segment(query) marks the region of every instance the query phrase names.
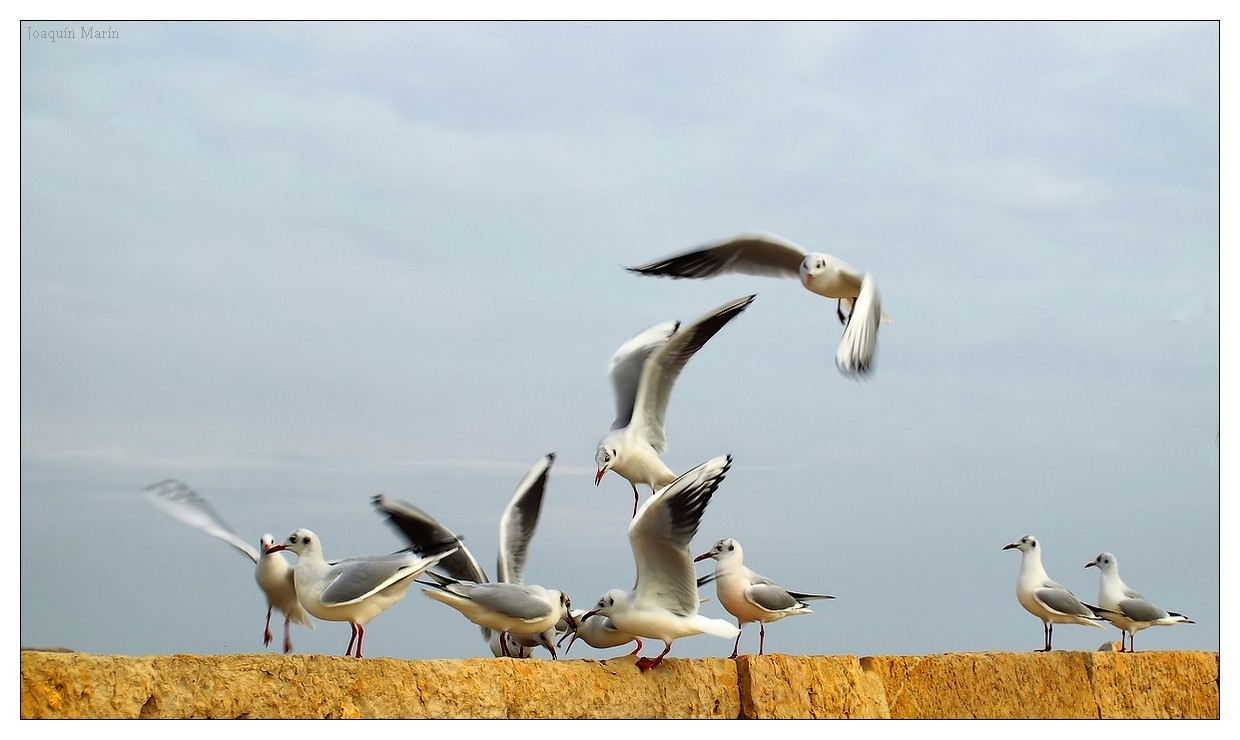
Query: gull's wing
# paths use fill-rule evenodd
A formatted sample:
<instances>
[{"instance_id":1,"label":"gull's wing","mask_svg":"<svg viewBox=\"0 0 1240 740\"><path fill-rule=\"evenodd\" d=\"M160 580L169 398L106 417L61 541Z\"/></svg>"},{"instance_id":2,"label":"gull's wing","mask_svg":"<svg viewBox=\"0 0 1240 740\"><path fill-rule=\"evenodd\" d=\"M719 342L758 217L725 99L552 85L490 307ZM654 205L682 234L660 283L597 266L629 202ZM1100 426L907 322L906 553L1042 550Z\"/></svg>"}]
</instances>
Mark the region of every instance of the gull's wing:
<instances>
[{"instance_id":1,"label":"gull's wing","mask_svg":"<svg viewBox=\"0 0 1240 740\"><path fill-rule=\"evenodd\" d=\"M834 599L835 596L827 594L815 594L788 590L787 592L794 598L803 601L823 599Z\"/></svg>"},{"instance_id":2,"label":"gull's wing","mask_svg":"<svg viewBox=\"0 0 1240 740\"><path fill-rule=\"evenodd\" d=\"M324 606L342 606L360 601L400 581L417 576L458 550L452 549L434 556L422 558L406 553L372 557L352 558L340 561L331 567L328 577L333 580L321 591L320 600Z\"/></svg>"},{"instance_id":3,"label":"gull's wing","mask_svg":"<svg viewBox=\"0 0 1240 740\"><path fill-rule=\"evenodd\" d=\"M845 375L865 376L872 368L876 351L878 327L883 316L877 286L867 273L862 279L858 297L852 303L852 309L837 350L836 360L838 369Z\"/></svg>"},{"instance_id":4,"label":"gull's wing","mask_svg":"<svg viewBox=\"0 0 1240 740\"><path fill-rule=\"evenodd\" d=\"M1034 598L1049 610L1066 615L1078 616L1093 619L1097 616L1094 612L1077 599L1069 590L1055 584L1036 589L1033 593Z\"/></svg>"},{"instance_id":5,"label":"gull's wing","mask_svg":"<svg viewBox=\"0 0 1240 740\"><path fill-rule=\"evenodd\" d=\"M681 475L644 502L629 525L628 535L636 563L637 577L635 601L656 604L677 614L686 615L697 613L699 602L696 576L689 545L698 528L706 506L731 465L731 455L725 455L710 460Z\"/></svg>"},{"instance_id":6,"label":"gull's wing","mask_svg":"<svg viewBox=\"0 0 1240 740\"><path fill-rule=\"evenodd\" d=\"M732 301L713 310L677 332L650 356L643 368L629 425L659 453L666 451L665 414L673 385L686 364L698 350L725 325L743 312L756 296L750 295Z\"/></svg>"},{"instance_id":7,"label":"gull's wing","mask_svg":"<svg viewBox=\"0 0 1240 740\"><path fill-rule=\"evenodd\" d=\"M373 496L372 502L378 511L385 516L387 522L401 533L410 544L410 550L419 555L438 553L447 543L456 542L457 548L456 552L437 563L439 568L458 580L484 582L489 579L459 537L427 513L407 502L384 495Z\"/></svg>"},{"instance_id":8,"label":"gull's wing","mask_svg":"<svg viewBox=\"0 0 1240 740\"><path fill-rule=\"evenodd\" d=\"M679 278L708 278L727 273L738 273L774 277L798 277L801 263L806 255L806 251L797 245L770 234L751 233L740 235L684 253L627 269L641 274Z\"/></svg>"},{"instance_id":9,"label":"gull's wing","mask_svg":"<svg viewBox=\"0 0 1240 740\"><path fill-rule=\"evenodd\" d=\"M206 499L179 480L168 479L145 487L148 500L167 515L187 525L219 539L238 549L256 564L260 554L255 547L238 536L224 521Z\"/></svg>"},{"instance_id":10,"label":"gull's wing","mask_svg":"<svg viewBox=\"0 0 1240 740\"><path fill-rule=\"evenodd\" d=\"M678 321L666 321L647 328L623 344L613 355L609 363L608 373L612 382L616 408L616 415L611 430L624 428L628 425L632 416L643 369L649 356L675 334L680 325Z\"/></svg>"},{"instance_id":11,"label":"gull's wing","mask_svg":"<svg viewBox=\"0 0 1240 740\"><path fill-rule=\"evenodd\" d=\"M537 621L545 618L559 606L548 603L539 592L527 586L503 582L483 584L456 584L447 588L493 612L528 621Z\"/></svg>"},{"instance_id":12,"label":"gull's wing","mask_svg":"<svg viewBox=\"0 0 1240 740\"><path fill-rule=\"evenodd\" d=\"M1150 622L1169 617L1169 613L1165 610L1152 604L1144 598L1128 598L1118 602L1119 609L1123 616L1138 622Z\"/></svg>"},{"instance_id":13,"label":"gull's wing","mask_svg":"<svg viewBox=\"0 0 1240 740\"><path fill-rule=\"evenodd\" d=\"M497 581L521 585L524 581L524 572L528 546L537 525L542 501L555 453L549 453L532 467L518 485L501 518L499 526L499 549L497 559Z\"/></svg>"},{"instance_id":14,"label":"gull's wing","mask_svg":"<svg viewBox=\"0 0 1240 740\"><path fill-rule=\"evenodd\" d=\"M744 590L744 596L749 602L761 608L771 611L780 611L797 607L800 603L784 589L776 584L769 583L754 583Z\"/></svg>"}]
</instances>

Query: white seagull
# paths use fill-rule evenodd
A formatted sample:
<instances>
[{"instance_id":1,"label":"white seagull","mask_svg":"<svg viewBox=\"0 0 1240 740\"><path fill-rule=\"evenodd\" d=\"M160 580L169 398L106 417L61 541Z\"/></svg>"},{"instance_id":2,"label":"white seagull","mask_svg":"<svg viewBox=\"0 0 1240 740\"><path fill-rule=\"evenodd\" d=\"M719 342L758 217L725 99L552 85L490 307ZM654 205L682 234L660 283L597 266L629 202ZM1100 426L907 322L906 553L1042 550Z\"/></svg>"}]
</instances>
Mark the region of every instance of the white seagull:
<instances>
[{"instance_id":1,"label":"white seagull","mask_svg":"<svg viewBox=\"0 0 1240 740\"><path fill-rule=\"evenodd\" d=\"M266 647L272 640L270 625L273 608L285 616L283 651L287 654L293 650L289 626L293 621L314 630L314 625L298 602L293 581L293 572L286 559L272 551L275 541L271 534L263 534L260 540L261 550L257 550L233 531L217 513L207 500L181 481L168 479L147 487L148 500L166 514L185 524L228 543L247 556L255 565L255 579L265 595L268 604L263 643Z\"/></svg>"},{"instance_id":2,"label":"white seagull","mask_svg":"<svg viewBox=\"0 0 1240 740\"><path fill-rule=\"evenodd\" d=\"M423 585L432 587L423 589L424 595L453 607L476 624L504 633L527 635L539 635L555 628L557 622L564 618L574 630L577 624L571 613L570 597L560 591L536 585L521 585L513 583L469 583L428 571L434 582L418 581Z\"/></svg>"},{"instance_id":3,"label":"white seagull","mask_svg":"<svg viewBox=\"0 0 1240 740\"><path fill-rule=\"evenodd\" d=\"M876 352L878 324L894 322L881 309L878 289L872 277L853 268L836 257L807 250L778 236L757 232L742 234L680 254L626 269L640 274L678 278L708 278L727 273L739 273L763 276L798 278L808 291L837 300L837 316L845 328L836 353L837 368L847 376L865 376L872 368ZM844 314L843 307L848 307L848 316Z\"/></svg>"},{"instance_id":4,"label":"white seagull","mask_svg":"<svg viewBox=\"0 0 1240 740\"><path fill-rule=\"evenodd\" d=\"M557 645L567 637L572 636L565 650L566 654L578 638L595 649L605 649L635 642L637 647L628 655L635 655L644 647L641 638L618 630L609 618L596 614L586 620L584 610L573 609L572 615L576 621L576 629L570 629L565 619L555 626L558 634Z\"/></svg>"},{"instance_id":5,"label":"white seagull","mask_svg":"<svg viewBox=\"0 0 1240 740\"><path fill-rule=\"evenodd\" d=\"M610 360L609 371L615 397L616 415L609 432L599 443L596 450L596 487L608 471L614 471L629 481L634 491L634 516L640 499L637 484L647 484L653 492L677 477L659 457L667 448L665 416L673 385L689 359L726 324L745 310L756 296L750 295L727 303L704 315L682 330L678 321L669 321L654 325L636 335L621 346Z\"/></svg>"},{"instance_id":6,"label":"white seagull","mask_svg":"<svg viewBox=\"0 0 1240 740\"><path fill-rule=\"evenodd\" d=\"M298 600L304 609L317 618L327 621L347 621L351 628L351 636L345 655L349 655L356 643L355 657L361 658L365 625L405 596L414 579L428 568L456 551L455 545L425 559L407 551L385 555L357 557L329 563L323 557L322 544L318 536L308 529L300 528L290 533L284 542L271 548L271 552L287 550L296 554L298 559L293 571Z\"/></svg>"},{"instance_id":7,"label":"white seagull","mask_svg":"<svg viewBox=\"0 0 1240 740\"><path fill-rule=\"evenodd\" d=\"M598 615L610 618L616 629L635 636L663 640L665 648L656 658L640 657L636 664L643 671L657 667L670 650L675 639L703 633L726 639L737 637L741 631L724 620L705 617L699 613L698 585L689 545L698 528L706 506L731 465L731 455L725 455L708 461L681 475L645 501L629 525L628 535L636 564L637 576L634 590L611 589L581 618L586 621Z\"/></svg>"},{"instance_id":8,"label":"white seagull","mask_svg":"<svg viewBox=\"0 0 1240 740\"><path fill-rule=\"evenodd\" d=\"M710 558L716 561L714 578L717 597L726 610L736 618L738 628L742 630L745 623L757 621L760 625L760 656L764 652L765 623L779 620L786 616L813 613L807 600L834 599L832 595L807 593L787 590L772 580L756 573L743 564L743 548L735 539L725 538L715 543L711 549L695 558L694 563ZM731 658L737 658L740 637L738 633Z\"/></svg>"},{"instance_id":9,"label":"white seagull","mask_svg":"<svg viewBox=\"0 0 1240 740\"><path fill-rule=\"evenodd\" d=\"M523 585L528 548L538 522L542 501L555 453L549 453L532 466L516 488L502 514L499 525L499 544L497 558L497 578L499 582ZM449 541L458 544L458 552L435 566L457 582L489 583L488 577L458 536L427 513L406 502L379 494L372 501L389 523L401 532L410 544L410 549L421 554L435 551ZM503 633L482 625L482 633L496 657L531 658L534 646L544 645L556 659L554 629L537 634Z\"/></svg>"},{"instance_id":10,"label":"white seagull","mask_svg":"<svg viewBox=\"0 0 1240 740\"><path fill-rule=\"evenodd\" d=\"M1154 605L1137 592L1128 587L1120 577L1118 562L1114 554L1103 552L1084 567L1098 567L1100 574L1099 607L1103 608L1102 616L1121 630L1121 652L1125 651L1124 642L1125 632L1128 636L1128 652L1135 652L1135 632L1153 626L1167 626L1180 623L1192 624L1196 622L1182 614L1167 611Z\"/></svg>"},{"instance_id":11,"label":"white seagull","mask_svg":"<svg viewBox=\"0 0 1240 740\"><path fill-rule=\"evenodd\" d=\"M1017 596L1021 606L1044 622L1045 647L1040 652L1051 651L1053 624L1078 624L1101 628L1099 608L1081 602L1066 588L1050 579L1042 564L1040 546L1035 536L1027 535L1004 546L1002 550L1017 549L1022 553L1022 561L1017 583Z\"/></svg>"}]
</instances>

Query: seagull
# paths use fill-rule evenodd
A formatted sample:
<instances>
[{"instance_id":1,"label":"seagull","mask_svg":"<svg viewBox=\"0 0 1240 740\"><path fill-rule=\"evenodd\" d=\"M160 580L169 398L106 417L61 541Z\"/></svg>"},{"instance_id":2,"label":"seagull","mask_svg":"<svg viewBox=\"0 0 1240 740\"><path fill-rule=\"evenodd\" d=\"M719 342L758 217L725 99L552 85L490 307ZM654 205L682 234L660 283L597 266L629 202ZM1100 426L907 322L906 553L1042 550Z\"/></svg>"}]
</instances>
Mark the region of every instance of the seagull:
<instances>
[{"instance_id":1,"label":"seagull","mask_svg":"<svg viewBox=\"0 0 1240 740\"><path fill-rule=\"evenodd\" d=\"M534 464L517 486L502 514L499 525L499 545L497 559L497 581L523 585L528 547L536 528L542 501L555 453L549 453ZM458 536L421 509L401 500L379 495L371 500L392 526L399 530L410 544L410 549L421 554L435 551L448 541L458 544L457 553L439 563L437 569L459 582L489 583L488 577ZM556 657L554 628L538 634L501 633L482 625L482 633L496 657L531 658L534 646L543 645Z\"/></svg>"},{"instance_id":2,"label":"seagull","mask_svg":"<svg viewBox=\"0 0 1240 740\"><path fill-rule=\"evenodd\" d=\"M628 655L635 655L644 647L641 638L618 630L609 618L597 614L585 619L586 610L573 610L572 614L576 622L576 629L569 629L566 619L557 624L558 644L571 635L568 645L565 649L566 654L578 638L595 649L605 649L622 645L636 641L636 648Z\"/></svg>"},{"instance_id":3,"label":"seagull","mask_svg":"<svg viewBox=\"0 0 1240 740\"><path fill-rule=\"evenodd\" d=\"M1017 549L1022 553L1022 562L1017 583L1017 596L1020 603L1026 610L1044 622L1045 647L1037 652L1047 652L1051 650L1053 623L1086 625L1100 628L1101 610L1097 607L1082 603L1065 587L1051 580L1043 567L1038 539L1031 535L1027 535L1004 546L1002 550Z\"/></svg>"},{"instance_id":4,"label":"seagull","mask_svg":"<svg viewBox=\"0 0 1240 740\"><path fill-rule=\"evenodd\" d=\"M433 582L417 581L422 585L431 587L422 589L425 595L456 609L476 624L504 633L539 635L553 629L562 618L575 630L576 622L571 613L571 601L564 592L535 585L524 585L503 582L491 583L469 583L428 571Z\"/></svg>"},{"instance_id":5,"label":"seagull","mask_svg":"<svg viewBox=\"0 0 1240 740\"><path fill-rule=\"evenodd\" d=\"M689 545L698 528L706 506L731 465L731 455L724 455L708 461L679 476L644 502L628 526L628 535L636 564L637 576L634 590L613 589L604 594L582 618L585 622L598 615L610 618L616 629L635 636L663 640L665 648L656 658L640 657L637 662L638 670L645 671L658 666L670 650L675 639L703 633L727 639L738 637L741 631L724 620L705 617L699 613L698 585Z\"/></svg>"},{"instance_id":6,"label":"seagull","mask_svg":"<svg viewBox=\"0 0 1240 740\"><path fill-rule=\"evenodd\" d=\"M262 534L259 551L237 535L216 512L207 500L181 481L170 479L147 486L148 500L166 514L185 524L228 543L245 555L255 564L255 579L265 595L268 605L263 644L268 646L272 639L270 624L273 608L285 616L283 651L287 654L293 650L289 625L294 622L312 629L314 625L299 603L295 592L292 569L285 558L271 552L276 540L271 534Z\"/></svg>"},{"instance_id":7,"label":"seagull","mask_svg":"<svg viewBox=\"0 0 1240 740\"><path fill-rule=\"evenodd\" d=\"M756 621L760 624L760 656L764 653L765 623L776 621L786 616L813 613L806 600L833 599L833 595L805 593L787 590L772 580L754 572L743 564L743 550L737 540L725 538L718 540L711 549L695 558L694 563L710 558L716 560L715 573L716 595L726 610L735 617L740 631L745 623ZM737 639L731 658L737 658L740 635L738 631Z\"/></svg>"},{"instance_id":8,"label":"seagull","mask_svg":"<svg viewBox=\"0 0 1240 740\"><path fill-rule=\"evenodd\" d=\"M321 541L315 533L307 529L299 528L291 532L284 542L271 548L270 552L287 550L296 554L298 559L293 571L298 600L304 609L317 618L327 621L347 621L351 628L351 636L345 655L349 655L356 643L355 657L361 658L365 624L403 598L418 575L456 551L455 546L425 558L406 552L350 558L330 563L324 560Z\"/></svg>"},{"instance_id":9,"label":"seagull","mask_svg":"<svg viewBox=\"0 0 1240 740\"><path fill-rule=\"evenodd\" d=\"M708 278L727 273L740 273L762 276L799 278L803 286L813 293L837 300L837 317L845 327L836 355L837 368L846 376L860 377L868 374L874 363L879 323L894 323L881 309L878 289L872 277L853 268L836 257L818 252L812 253L789 241L771 234L754 232L742 234L680 254L626 269L639 274L677 278ZM843 307L848 307L848 316L844 314Z\"/></svg>"},{"instance_id":10,"label":"seagull","mask_svg":"<svg viewBox=\"0 0 1240 740\"><path fill-rule=\"evenodd\" d=\"M1106 611L1101 615L1121 630L1121 645L1120 652L1124 652L1124 635L1128 635L1128 652L1135 652L1135 632L1155 625L1192 624L1196 622L1181 614L1167 611L1152 604L1137 592L1129 588L1120 577L1118 562L1114 554L1103 552L1084 567L1098 567L1100 574L1099 606Z\"/></svg>"},{"instance_id":11,"label":"seagull","mask_svg":"<svg viewBox=\"0 0 1240 740\"><path fill-rule=\"evenodd\" d=\"M682 330L678 321L668 321L649 327L623 344L610 359L609 373L613 386L616 408L616 415L609 433L600 440L596 452L596 487L608 471L614 471L629 481L634 491L634 517L640 500L637 484L647 484L653 491L670 483L676 476L659 457L668 447L664 420L673 385L689 359L726 324L744 311L756 296L750 295L727 303L704 315Z\"/></svg>"}]
</instances>

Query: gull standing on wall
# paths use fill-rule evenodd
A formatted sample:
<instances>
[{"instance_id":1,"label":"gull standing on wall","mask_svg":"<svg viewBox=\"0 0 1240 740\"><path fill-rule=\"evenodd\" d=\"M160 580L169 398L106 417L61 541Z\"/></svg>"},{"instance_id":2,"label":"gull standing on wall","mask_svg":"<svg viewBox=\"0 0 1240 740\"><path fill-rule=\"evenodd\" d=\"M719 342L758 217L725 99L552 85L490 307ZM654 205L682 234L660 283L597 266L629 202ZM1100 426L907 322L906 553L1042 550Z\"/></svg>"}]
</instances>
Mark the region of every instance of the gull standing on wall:
<instances>
[{"instance_id":1,"label":"gull standing on wall","mask_svg":"<svg viewBox=\"0 0 1240 740\"><path fill-rule=\"evenodd\" d=\"M726 610L736 618L738 628L742 630L745 623L757 621L760 625L760 655L764 654L765 623L776 621L786 616L812 613L812 609L805 601L836 598L827 594L814 594L787 590L774 581L751 570L743 563L743 550L737 540L725 538L716 542L711 549L695 558L694 563L710 558L716 561L714 578L717 597ZM740 636L739 631L731 658L737 658Z\"/></svg>"},{"instance_id":2,"label":"gull standing on wall","mask_svg":"<svg viewBox=\"0 0 1240 740\"><path fill-rule=\"evenodd\" d=\"M309 529L300 528L293 531L282 543L271 548L271 552L287 550L296 554L298 559L293 571L297 597L303 608L315 617L327 621L347 621L351 628L351 636L345 655L349 655L356 641L355 657L361 658L365 625L404 597L417 576L457 550L455 545L430 557L421 558L412 553L400 552L384 555L357 557L329 563L324 559L321 540Z\"/></svg>"},{"instance_id":3,"label":"gull standing on wall","mask_svg":"<svg viewBox=\"0 0 1240 740\"><path fill-rule=\"evenodd\" d=\"M1001 550L1016 549L1023 555L1017 583L1017 595L1019 603L1029 612L1043 621L1045 644L1040 652L1051 651L1053 624L1078 624L1101 628L1099 608L1082 603L1066 588L1050 579L1042 563L1041 548L1037 539L1030 534L1004 546Z\"/></svg>"},{"instance_id":4,"label":"gull standing on wall","mask_svg":"<svg viewBox=\"0 0 1240 740\"><path fill-rule=\"evenodd\" d=\"M1137 592L1128 587L1119 575L1118 561L1112 553L1103 552L1084 567L1098 567L1100 574L1099 607L1103 608L1102 616L1121 630L1121 652L1125 652L1124 639L1128 636L1128 651L1135 652L1135 632L1153 626L1168 626L1181 623L1194 624L1193 620L1182 614L1168 611L1154 605Z\"/></svg>"},{"instance_id":5,"label":"gull standing on wall","mask_svg":"<svg viewBox=\"0 0 1240 740\"><path fill-rule=\"evenodd\" d=\"M762 276L797 278L808 291L837 300L837 317L845 327L836 354L836 366L846 376L865 376L872 370L877 348L878 323L893 323L892 319L882 312L877 285L870 274L858 271L839 259L827 254L811 252L789 241L770 234L755 232L743 234L676 255L626 269L639 274L677 278L709 278L728 273L738 273Z\"/></svg>"}]
</instances>

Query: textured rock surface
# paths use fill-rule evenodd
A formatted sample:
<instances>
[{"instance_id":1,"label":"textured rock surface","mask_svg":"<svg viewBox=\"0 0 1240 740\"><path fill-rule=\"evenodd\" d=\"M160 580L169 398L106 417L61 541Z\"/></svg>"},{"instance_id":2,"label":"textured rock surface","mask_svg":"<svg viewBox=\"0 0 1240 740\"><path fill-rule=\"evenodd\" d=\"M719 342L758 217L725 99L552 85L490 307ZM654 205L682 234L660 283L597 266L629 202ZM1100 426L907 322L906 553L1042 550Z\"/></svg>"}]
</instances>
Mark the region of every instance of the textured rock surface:
<instances>
[{"instance_id":1,"label":"textured rock surface","mask_svg":"<svg viewBox=\"0 0 1240 740\"><path fill-rule=\"evenodd\" d=\"M995 717L1218 718L1219 654L1199 652L1096 653L1059 651L1048 654L974 653L919 656L743 656L737 659L669 659L656 670L642 674L628 657L605 661L484 659L415 661L311 655L183 655L134 657L35 651L21 652L21 717L26 718L246 717L487 718L936 718Z\"/></svg>"},{"instance_id":2,"label":"textured rock surface","mask_svg":"<svg viewBox=\"0 0 1240 740\"><path fill-rule=\"evenodd\" d=\"M357 718L621 718L625 717L734 718L740 714L735 662L728 660L666 660L658 670L642 674L628 657L606 661L481 659L410 661L378 658L357 660L340 656L188 655L134 657L24 651L21 658L21 717L124 718Z\"/></svg>"}]
</instances>

